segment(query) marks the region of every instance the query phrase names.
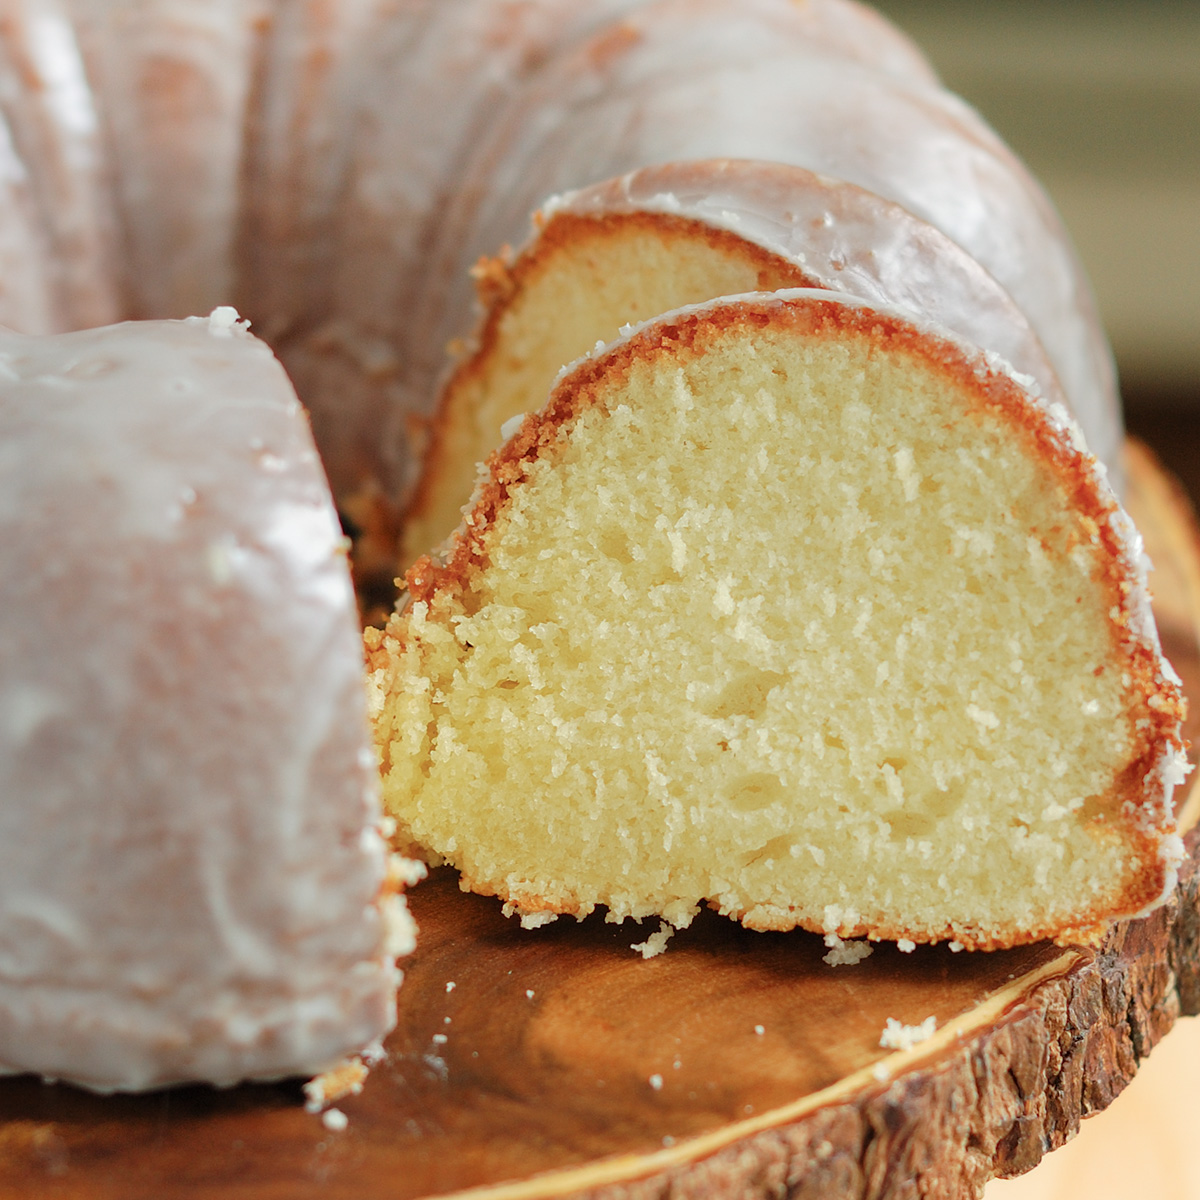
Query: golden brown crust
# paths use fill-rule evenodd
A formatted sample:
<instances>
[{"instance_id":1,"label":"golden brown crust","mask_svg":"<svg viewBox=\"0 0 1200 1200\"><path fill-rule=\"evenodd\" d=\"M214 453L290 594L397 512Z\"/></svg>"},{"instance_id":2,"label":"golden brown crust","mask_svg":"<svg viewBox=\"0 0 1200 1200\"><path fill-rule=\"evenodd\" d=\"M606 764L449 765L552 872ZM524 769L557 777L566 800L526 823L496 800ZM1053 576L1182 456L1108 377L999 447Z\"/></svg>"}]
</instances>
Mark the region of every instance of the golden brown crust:
<instances>
[{"instance_id":1,"label":"golden brown crust","mask_svg":"<svg viewBox=\"0 0 1200 1200\"><path fill-rule=\"evenodd\" d=\"M1164 599L1159 589L1168 588L1168 604L1174 603L1192 625L1200 625L1200 520L1187 490L1167 469L1149 445L1134 437L1127 437L1123 451L1128 477L1141 495L1141 501L1152 515L1159 544L1152 549L1151 556L1161 572L1163 565L1159 557L1168 558L1178 576L1175 586L1183 588L1174 601L1169 598L1170 584L1161 573L1155 576L1155 600ZM1193 775L1189 787L1176 790L1175 809L1181 834L1185 834L1200 821L1200 780ZM1190 750L1192 744L1185 740L1183 749Z\"/></svg>"},{"instance_id":2,"label":"golden brown crust","mask_svg":"<svg viewBox=\"0 0 1200 1200\"><path fill-rule=\"evenodd\" d=\"M1157 785L1155 774L1168 744L1182 750L1178 731L1186 706L1179 686L1162 675L1157 647L1138 631L1140 590L1131 548L1123 542L1113 520L1119 511L1111 493L1103 492L1092 460L1073 445L1069 433L1006 372L986 366L958 345L898 318L832 298L827 301L811 295L800 298L753 296L721 301L652 322L608 351L584 360L556 387L543 411L527 416L516 435L489 457L486 478L443 564L424 556L409 570L406 582L412 599L436 606L440 598L459 598L489 561L488 538L513 489L525 478L526 464L553 452L571 422L587 408L601 402L601 390L629 373L636 361L662 353L699 356L728 330L785 326L804 336L866 336L882 348L908 353L952 380L979 409L999 416L1024 438L1029 450L1059 482L1078 515L1081 534L1100 544L1098 584L1108 597L1114 662L1128 677L1126 688L1130 742L1136 749L1108 807L1094 819L1112 824L1128 844L1134 861L1126 888L1111 909L1079 912L1070 928L1036 927L1005 938L949 924L942 935L972 949L995 949L1050 938L1064 944L1095 942L1110 925L1113 910L1129 916L1150 907L1163 896L1171 871L1162 854L1161 838L1173 829L1171 812L1145 793ZM462 886L505 899L524 912L577 912L579 905L532 894L510 895L492 881L477 880L464 873ZM755 928L781 930L817 926L781 909L769 915L732 914ZM902 927L872 926L870 936L884 941L914 936ZM869 933L862 923L823 931L856 938ZM394 618L387 632L402 641L401 622Z\"/></svg>"}]
</instances>

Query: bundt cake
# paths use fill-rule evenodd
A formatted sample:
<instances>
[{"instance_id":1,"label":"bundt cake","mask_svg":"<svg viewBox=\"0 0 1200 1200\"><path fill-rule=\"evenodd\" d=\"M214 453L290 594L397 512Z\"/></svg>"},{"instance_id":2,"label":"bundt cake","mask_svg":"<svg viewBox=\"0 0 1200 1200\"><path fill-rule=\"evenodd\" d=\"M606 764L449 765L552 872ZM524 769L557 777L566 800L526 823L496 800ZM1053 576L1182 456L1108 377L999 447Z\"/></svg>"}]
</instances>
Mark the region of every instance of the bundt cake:
<instances>
[{"instance_id":1,"label":"bundt cake","mask_svg":"<svg viewBox=\"0 0 1200 1200\"><path fill-rule=\"evenodd\" d=\"M492 456L459 532L441 558L420 560L408 575L409 598L384 631L368 631L374 714L384 767L384 799L404 838L456 865L470 889L498 895L532 923L605 905L611 919L657 915L683 927L704 901L751 927L995 947L1041 939L1092 940L1112 918L1142 912L1171 890L1181 850L1169 797L1182 772L1179 686L1158 650L1137 537L1062 406L1045 403L1029 380L945 330L838 293L806 289L727 298L657 317L568 368L549 397Z\"/></svg>"},{"instance_id":2,"label":"bundt cake","mask_svg":"<svg viewBox=\"0 0 1200 1200\"><path fill-rule=\"evenodd\" d=\"M0 1070L32 1071L102 1090L142 1088L196 1078L218 1083L321 1071L385 1034L395 1018L396 955L411 949L413 930L400 891L411 870L391 858L379 830L378 785L366 722L357 616L341 536L305 416L278 362L224 309L205 319L127 324L46 338L0 333L0 544L4 561L0 606Z\"/></svg>"},{"instance_id":3,"label":"bundt cake","mask_svg":"<svg viewBox=\"0 0 1200 1200\"><path fill-rule=\"evenodd\" d=\"M399 843L460 866L466 884L501 895L531 923L596 906L683 923L703 900L755 926L991 945L1083 936L1163 895L1178 853L1168 798L1180 764L1180 694L1157 650L1135 538L1110 491L1121 428L1110 360L1079 265L1045 196L978 117L946 92L908 39L854 0L9 0L0 11L0 324L0 404L5 570L0 677L0 1064L110 1089L316 1071L388 1028L398 952L412 941L396 892L419 869L390 862L377 828L375 758L364 726L362 652L329 489L281 370L224 306L233 300L282 360L303 399L344 526L390 582L406 508L409 591L385 631L369 629L370 699ZM475 464L493 454L473 503ZM471 337L475 284L486 308Z\"/></svg>"}]
</instances>

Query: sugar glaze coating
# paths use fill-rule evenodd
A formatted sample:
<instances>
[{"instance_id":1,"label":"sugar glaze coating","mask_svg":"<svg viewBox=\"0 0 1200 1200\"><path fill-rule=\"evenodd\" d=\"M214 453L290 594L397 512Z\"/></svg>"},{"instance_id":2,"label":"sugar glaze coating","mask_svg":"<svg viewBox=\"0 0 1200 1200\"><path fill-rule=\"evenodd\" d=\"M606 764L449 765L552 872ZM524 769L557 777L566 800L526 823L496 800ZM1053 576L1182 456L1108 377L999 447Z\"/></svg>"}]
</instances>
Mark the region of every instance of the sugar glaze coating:
<instances>
[{"instance_id":1,"label":"sugar glaze coating","mask_svg":"<svg viewBox=\"0 0 1200 1200\"><path fill-rule=\"evenodd\" d=\"M397 899L379 899L390 864L379 829L374 760L367 748L356 615L339 529L303 412L271 352L220 309L211 319L124 325L48 338L0 334L0 538L4 567L0 594L0 872L0 1064L109 1091L198 1079L221 1083L321 1070L384 1034L394 1019L395 954L412 941L411 926Z\"/></svg>"}]
</instances>

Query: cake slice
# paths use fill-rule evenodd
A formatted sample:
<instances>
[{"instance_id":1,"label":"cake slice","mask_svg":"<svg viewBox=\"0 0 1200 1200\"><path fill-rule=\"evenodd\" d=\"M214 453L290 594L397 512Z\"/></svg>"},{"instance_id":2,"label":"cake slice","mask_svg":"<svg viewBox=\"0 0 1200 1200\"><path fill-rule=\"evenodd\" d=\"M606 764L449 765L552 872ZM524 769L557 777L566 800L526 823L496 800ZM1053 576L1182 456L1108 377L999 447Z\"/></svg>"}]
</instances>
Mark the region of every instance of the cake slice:
<instances>
[{"instance_id":1,"label":"cake slice","mask_svg":"<svg viewBox=\"0 0 1200 1200\"><path fill-rule=\"evenodd\" d=\"M408 594L385 630L367 632L374 718L387 806L404 840L460 869L464 887L499 896L530 923L605 906L611 919L657 915L683 927L704 902L750 926L994 948L1050 937L1063 942L1097 937L1109 920L1153 907L1172 885L1179 848L1170 795L1183 770L1179 683L1157 647L1138 538L1066 414L1005 365L938 328L841 294L805 289L722 299L654 319L567 370L544 405L491 457L462 527L438 559L421 558L408 574Z\"/></svg>"}]
</instances>

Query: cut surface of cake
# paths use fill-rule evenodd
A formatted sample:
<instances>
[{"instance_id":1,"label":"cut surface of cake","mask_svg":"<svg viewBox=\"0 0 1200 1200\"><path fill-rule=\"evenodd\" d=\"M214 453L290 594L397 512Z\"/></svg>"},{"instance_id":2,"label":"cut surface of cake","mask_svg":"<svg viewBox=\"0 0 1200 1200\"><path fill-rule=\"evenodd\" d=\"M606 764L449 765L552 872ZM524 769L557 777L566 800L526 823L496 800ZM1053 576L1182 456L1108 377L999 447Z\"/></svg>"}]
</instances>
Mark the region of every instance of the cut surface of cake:
<instances>
[{"instance_id":1,"label":"cut surface of cake","mask_svg":"<svg viewBox=\"0 0 1200 1200\"><path fill-rule=\"evenodd\" d=\"M830 292L804 290L724 299L654 319L567 370L548 400L490 459L462 526L440 560L420 559L408 574L409 595L386 629L366 635L386 805L406 839L459 868L465 886L501 897L531 922L605 906L611 919L657 914L684 926L704 901L751 926L998 947L1044 938L1091 939L1113 918L1146 910L1172 885L1179 852L1169 796L1182 771L1179 686L1157 647L1136 536L1067 416L1006 367L939 328Z\"/></svg>"},{"instance_id":2,"label":"cut surface of cake","mask_svg":"<svg viewBox=\"0 0 1200 1200\"><path fill-rule=\"evenodd\" d=\"M343 541L305 415L272 353L225 309L206 319L136 323L43 338L0 333L0 840L0 1072L29 1071L101 1090L135 1090L187 1080L218 1083L321 1072L386 1034L395 1019L396 955L412 949L413 927L400 892L416 874L386 850L363 696L361 646Z\"/></svg>"}]
</instances>

